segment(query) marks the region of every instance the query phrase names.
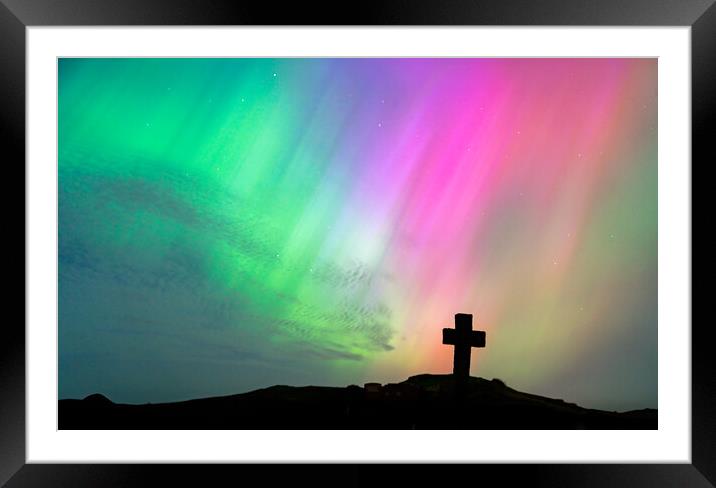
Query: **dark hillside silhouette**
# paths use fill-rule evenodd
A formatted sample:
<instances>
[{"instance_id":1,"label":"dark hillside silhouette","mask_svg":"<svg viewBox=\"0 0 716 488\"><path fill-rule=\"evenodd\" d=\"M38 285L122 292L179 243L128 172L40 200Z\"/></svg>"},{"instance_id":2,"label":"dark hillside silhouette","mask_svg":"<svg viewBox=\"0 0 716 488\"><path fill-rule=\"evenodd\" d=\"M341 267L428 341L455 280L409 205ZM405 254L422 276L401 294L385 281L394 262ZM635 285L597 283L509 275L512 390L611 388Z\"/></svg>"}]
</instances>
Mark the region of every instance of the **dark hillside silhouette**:
<instances>
[{"instance_id":1,"label":"dark hillside silhouette","mask_svg":"<svg viewBox=\"0 0 716 488\"><path fill-rule=\"evenodd\" d=\"M401 383L382 386L374 383L361 387L353 385L343 388L309 386L303 387L275 386L242 394L172 403L135 405L112 403L109 399L95 394L83 400L60 400L59 405L59 429L657 429L657 410L649 409L620 413L588 409L562 401L520 392L507 387L501 381L469 377L464 397L456 396L455 379L452 375L418 375Z\"/></svg>"},{"instance_id":2,"label":"dark hillside silhouette","mask_svg":"<svg viewBox=\"0 0 716 488\"><path fill-rule=\"evenodd\" d=\"M100 394L93 394L82 400L60 400L58 409L59 429L657 429L657 410L647 409L619 413L583 408L575 404L512 390L499 379L488 380L469 376L471 347L485 347L485 332L472 329L472 314L455 314L455 329L443 329L443 343L455 346L453 375L419 375L397 384L366 383L363 387L352 385L345 388L308 386L303 387L275 386L242 394L170 403L136 405L117 404Z\"/></svg>"}]
</instances>

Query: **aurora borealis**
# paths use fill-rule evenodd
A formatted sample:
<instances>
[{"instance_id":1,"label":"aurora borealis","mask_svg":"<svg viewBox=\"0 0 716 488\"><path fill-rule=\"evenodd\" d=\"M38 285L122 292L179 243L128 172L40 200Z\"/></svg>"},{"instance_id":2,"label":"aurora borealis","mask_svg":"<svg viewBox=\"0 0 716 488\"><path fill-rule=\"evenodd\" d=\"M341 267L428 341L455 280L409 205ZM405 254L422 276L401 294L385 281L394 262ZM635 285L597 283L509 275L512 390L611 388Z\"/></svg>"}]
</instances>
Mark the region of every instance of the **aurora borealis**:
<instances>
[{"instance_id":1,"label":"aurora borealis","mask_svg":"<svg viewBox=\"0 0 716 488\"><path fill-rule=\"evenodd\" d=\"M394 59L238 59L59 59L58 65L59 398L81 397L98 391L119 402L159 402L235 393L276 384L344 385L368 381L395 382L420 373L446 373L452 370L452 348L441 345L441 328L452 327L454 312L473 313L476 328L487 331L487 348L473 351L471 375L501 379L518 390L565 399L589 407L621 410L657 406L657 59Z\"/></svg>"}]
</instances>

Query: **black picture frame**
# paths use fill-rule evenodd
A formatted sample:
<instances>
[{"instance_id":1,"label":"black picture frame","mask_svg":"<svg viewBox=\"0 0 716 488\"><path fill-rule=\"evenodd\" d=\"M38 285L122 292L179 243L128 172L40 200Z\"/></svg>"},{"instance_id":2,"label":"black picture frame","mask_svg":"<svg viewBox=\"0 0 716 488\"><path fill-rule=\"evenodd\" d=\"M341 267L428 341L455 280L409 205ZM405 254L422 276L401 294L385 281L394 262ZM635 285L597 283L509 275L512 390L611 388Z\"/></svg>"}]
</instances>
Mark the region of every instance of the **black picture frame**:
<instances>
[{"instance_id":1,"label":"black picture frame","mask_svg":"<svg viewBox=\"0 0 716 488\"><path fill-rule=\"evenodd\" d=\"M134 25L457 25L691 26L692 125L692 160L705 165L716 160L709 128L716 114L716 11L713 0L492 0L367 0L354 4L324 1L271 3L242 0L0 0L0 131L6 168L25 173L25 30L27 26ZM259 466L213 465L137 465L25 464L25 335L24 322L7 319L0 340L0 486L137 486L159 483L167 486L172 478L185 484L204 486L227 475L247 480L257 475L267 483L300 483L356 486L360 484L407 483L430 480L426 465L377 473L374 466L358 465L322 467L293 465L279 470ZM501 485L510 486L525 482L533 486L597 486L601 487L716 486L716 380L709 374L710 342L706 339L709 325L693 321L692 326L692 464L660 464L468 465L450 473L449 480L464 475L478 483L488 479L499 479ZM9 236L5 243L25 256L26 242ZM14 208L18 199L7 199L5 209ZM15 179L7 179L6 188L19 186Z\"/></svg>"}]
</instances>

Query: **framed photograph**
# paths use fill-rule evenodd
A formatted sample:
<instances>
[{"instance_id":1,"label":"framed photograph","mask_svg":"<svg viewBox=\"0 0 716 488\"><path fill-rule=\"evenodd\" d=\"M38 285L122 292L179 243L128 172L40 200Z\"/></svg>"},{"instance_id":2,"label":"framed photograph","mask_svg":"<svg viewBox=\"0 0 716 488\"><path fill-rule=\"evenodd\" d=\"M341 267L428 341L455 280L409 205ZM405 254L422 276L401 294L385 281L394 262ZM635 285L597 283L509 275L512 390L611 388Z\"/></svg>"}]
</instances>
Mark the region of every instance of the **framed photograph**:
<instances>
[{"instance_id":1,"label":"framed photograph","mask_svg":"<svg viewBox=\"0 0 716 488\"><path fill-rule=\"evenodd\" d=\"M706 374L707 343L691 316L691 159L713 159L705 128L713 112L715 8L710 1L664 4L572 2L453 4L383 2L349 15L319 3L275 11L270 6L149 2L100 5L78 0L57 4L6 1L0 7L3 42L3 124L10 153L25 167L25 322L22 329L11 324L3 352L0 481L9 485L153 484L174 469L184 482L204 480L218 464L335 463L333 478L357 485L375 476L371 463L464 463L465 475L541 485L712 486L714 479L713 381ZM326 473L316 466L282 470L285 483Z\"/></svg>"}]
</instances>

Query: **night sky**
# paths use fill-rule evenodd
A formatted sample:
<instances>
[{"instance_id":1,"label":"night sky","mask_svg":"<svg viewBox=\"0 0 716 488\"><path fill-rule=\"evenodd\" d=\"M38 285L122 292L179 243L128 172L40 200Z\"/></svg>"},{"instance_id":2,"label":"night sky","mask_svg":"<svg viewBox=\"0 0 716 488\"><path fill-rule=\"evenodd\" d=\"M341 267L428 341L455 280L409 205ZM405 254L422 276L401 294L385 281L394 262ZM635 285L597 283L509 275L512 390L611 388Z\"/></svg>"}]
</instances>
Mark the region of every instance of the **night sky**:
<instances>
[{"instance_id":1,"label":"night sky","mask_svg":"<svg viewBox=\"0 0 716 488\"><path fill-rule=\"evenodd\" d=\"M59 59L59 81L59 398L79 398L98 391L121 403L159 402L237 393L275 384L344 386L368 381L397 382L419 373L450 373L453 349L441 344L441 328L452 327L455 312L474 313L476 328L487 331L487 348L473 351L471 375L501 379L513 388L598 408L622 410L657 406L657 61L653 59Z\"/></svg>"}]
</instances>

